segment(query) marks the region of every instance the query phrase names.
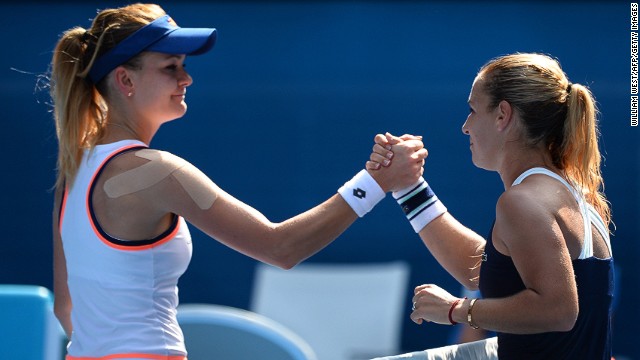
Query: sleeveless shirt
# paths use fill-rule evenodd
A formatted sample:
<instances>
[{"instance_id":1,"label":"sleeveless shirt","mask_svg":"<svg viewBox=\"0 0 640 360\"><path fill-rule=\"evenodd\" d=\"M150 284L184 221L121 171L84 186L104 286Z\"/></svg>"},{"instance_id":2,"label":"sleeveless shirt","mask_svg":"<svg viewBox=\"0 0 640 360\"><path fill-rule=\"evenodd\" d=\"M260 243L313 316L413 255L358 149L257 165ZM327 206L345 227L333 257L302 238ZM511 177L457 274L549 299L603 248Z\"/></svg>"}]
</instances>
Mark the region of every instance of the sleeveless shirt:
<instances>
[{"instance_id":1,"label":"sleeveless shirt","mask_svg":"<svg viewBox=\"0 0 640 360\"><path fill-rule=\"evenodd\" d=\"M592 206L585 201L581 193L555 173L543 168L532 168L518 177L512 186L519 184L523 179L532 174L545 174L562 182L571 191L579 205L583 218L585 233L583 249L578 259L572 261L578 290L579 314L573 329L567 332L552 332L522 335L497 332L498 342L498 356L501 360L508 359L606 359L611 360L612 331L611 324L614 287L614 269L613 258L600 259L593 256L592 237L592 224L605 240L611 252L611 246L607 229L602 219ZM487 240L480 272L479 288L484 298L498 298L510 296L526 289L517 271L511 257L504 255L495 249L492 240L492 227Z\"/></svg>"},{"instance_id":2,"label":"sleeveless shirt","mask_svg":"<svg viewBox=\"0 0 640 360\"><path fill-rule=\"evenodd\" d=\"M176 318L176 310L178 303L178 279L185 271L191 259L192 251L191 237L186 222L182 217L174 216L174 221L164 233L153 239L141 241L128 241L112 237L101 228L93 211L92 196L95 184L102 170L111 159L124 152L147 147L143 142L127 140L109 144L96 146L94 150L85 152L72 188L66 189L61 206L59 224L65 256L72 306L71 317L73 330L68 349L67 359L74 360L88 358L138 358L163 360L184 359L186 352L182 333Z\"/></svg>"}]
</instances>

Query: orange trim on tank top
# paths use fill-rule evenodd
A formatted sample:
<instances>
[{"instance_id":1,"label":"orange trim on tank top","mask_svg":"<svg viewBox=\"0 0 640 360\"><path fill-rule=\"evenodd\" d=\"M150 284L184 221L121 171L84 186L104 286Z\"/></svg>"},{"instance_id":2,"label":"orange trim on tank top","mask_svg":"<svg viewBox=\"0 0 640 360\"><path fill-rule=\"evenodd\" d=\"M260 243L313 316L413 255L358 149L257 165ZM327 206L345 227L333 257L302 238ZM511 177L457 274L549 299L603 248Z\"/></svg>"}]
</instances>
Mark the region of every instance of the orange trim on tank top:
<instances>
[{"instance_id":1,"label":"orange trim on tank top","mask_svg":"<svg viewBox=\"0 0 640 360\"><path fill-rule=\"evenodd\" d=\"M157 241L151 244L139 246L131 245L133 246L127 246L116 244L103 237L93 220L90 209L90 196L91 194L90 190L95 180L97 175L106 163L115 156L128 149L142 146L137 144L135 145L130 145L122 147L114 151L108 156L103 161L98 167L93 175L88 187L86 190L86 209L89 222L96 236L106 245L115 249L129 251L136 251L145 250L159 246L169 241L174 238L180 227L180 222L179 218L174 230L164 238ZM134 240L131 244L135 244Z\"/></svg>"},{"instance_id":2,"label":"orange trim on tank top","mask_svg":"<svg viewBox=\"0 0 640 360\"><path fill-rule=\"evenodd\" d=\"M163 360L187 360L187 356L177 355L164 355L146 354L142 354L133 353L129 354L116 354L99 357L75 357L70 355L66 355L65 360L103 360L124 359L128 359Z\"/></svg>"}]
</instances>

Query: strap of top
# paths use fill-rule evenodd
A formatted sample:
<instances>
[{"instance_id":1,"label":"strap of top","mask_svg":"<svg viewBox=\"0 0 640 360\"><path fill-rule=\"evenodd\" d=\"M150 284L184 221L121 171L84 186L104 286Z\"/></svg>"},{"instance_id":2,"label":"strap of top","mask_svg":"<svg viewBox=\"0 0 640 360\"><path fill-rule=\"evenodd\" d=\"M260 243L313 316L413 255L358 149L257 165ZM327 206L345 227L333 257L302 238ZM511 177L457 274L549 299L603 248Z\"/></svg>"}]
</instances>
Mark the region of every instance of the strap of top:
<instances>
[{"instance_id":1,"label":"strap of top","mask_svg":"<svg viewBox=\"0 0 640 360\"><path fill-rule=\"evenodd\" d=\"M579 259L583 259L593 257L593 244L591 226L592 223L605 240L610 253L612 254L608 230L601 217L593 207L585 200L583 195L575 187L571 185L563 178L557 174L545 168L537 167L526 171L516 178L512 185L513 186L520 184L525 178L533 174L543 174L551 177L559 181L567 187L573 195L578 204L583 218L584 230L584 238L583 247Z\"/></svg>"}]
</instances>

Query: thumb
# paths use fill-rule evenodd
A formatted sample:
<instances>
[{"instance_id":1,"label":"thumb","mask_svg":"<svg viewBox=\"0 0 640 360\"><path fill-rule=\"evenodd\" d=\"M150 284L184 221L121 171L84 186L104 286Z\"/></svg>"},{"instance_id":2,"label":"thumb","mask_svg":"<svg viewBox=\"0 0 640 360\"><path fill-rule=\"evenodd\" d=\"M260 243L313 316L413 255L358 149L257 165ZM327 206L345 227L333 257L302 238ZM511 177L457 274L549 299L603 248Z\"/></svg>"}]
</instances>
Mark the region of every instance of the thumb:
<instances>
[{"instance_id":1,"label":"thumb","mask_svg":"<svg viewBox=\"0 0 640 360\"><path fill-rule=\"evenodd\" d=\"M404 140L387 132L386 134L385 132L385 136L389 144L394 145L399 143L403 141Z\"/></svg>"}]
</instances>

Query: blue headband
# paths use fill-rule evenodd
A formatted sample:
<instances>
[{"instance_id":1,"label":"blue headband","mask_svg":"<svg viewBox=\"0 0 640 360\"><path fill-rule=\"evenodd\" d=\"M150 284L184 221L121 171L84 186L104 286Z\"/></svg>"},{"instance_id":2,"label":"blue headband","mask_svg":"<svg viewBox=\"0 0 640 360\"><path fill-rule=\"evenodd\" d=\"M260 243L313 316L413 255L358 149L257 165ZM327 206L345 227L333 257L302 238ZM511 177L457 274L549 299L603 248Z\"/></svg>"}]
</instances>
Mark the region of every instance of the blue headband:
<instances>
[{"instance_id":1,"label":"blue headband","mask_svg":"<svg viewBox=\"0 0 640 360\"><path fill-rule=\"evenodd\" d=\"M143 51L152 51L170 54L199 55L205 53L211 49L215 43L216 37L216 28L181 28L174 24L169 16L165 15L144 26L123 40L110 50L95 60L89 73L89 77L95 85L118 66L126 62Z\"/></svg>"}]
</instances>

